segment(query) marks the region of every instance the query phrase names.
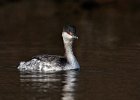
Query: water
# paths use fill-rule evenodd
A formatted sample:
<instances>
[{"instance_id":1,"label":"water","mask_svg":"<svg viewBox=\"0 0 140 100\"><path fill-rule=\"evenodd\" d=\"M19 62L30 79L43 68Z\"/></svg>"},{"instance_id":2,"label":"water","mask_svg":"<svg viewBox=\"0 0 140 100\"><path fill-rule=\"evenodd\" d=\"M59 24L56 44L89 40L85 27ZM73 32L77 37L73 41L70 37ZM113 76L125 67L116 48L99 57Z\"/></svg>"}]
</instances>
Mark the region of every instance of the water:
<instances>
[{"instance_id":1,"label":"water","mask_svg":"<svg viewBox=\"0 0 140 100\"><path fill-rule=\"evenodd\" d=\"M81 67L81 71L70 71L44 74L42 73L21 73L17 70L17 66L13 66L14 64L12 63L18 64L18 61L14 59L14 55L12 56L6 55L9 57L2 56L1 55L1 59L2 65L0 67L0 100L14 100L15 98L19 100L47 100L45 99L54 100L87 100L91 99L100 100L104 100L108 99L110 100L114 99L119 100L136 100L139 98L140 86L139 87L140 82L139 78L140 74L139 61L139 45L133 44L132 46L132 44L126 47L119 47L116 49L109 49L105 48L101 49L97 48L92 50L88 50L84 51L84 49L79 49L83 51L81 51L78 58L80 63ZM34 53L34 49L37 50L39 49L35 48L34 47L33 51L29 51ZM55 48L52 49L55 51L59 50ZM11 51L6 51L12 53L13 55L13 53L12 49ZM81 56L85 54L87 58ZM2 63L7 63L5 65ZM13 59L14 60L9 60L9 59ZM14 51L14 53L18 53L16 52ZM23 56L22 52L21 55ZM2 62L4 59L5 61ZM25 55L28 56L28 54ZM94 58L91 57L94 56ZM19 58L22 59L24 58Z\"/></svg>"},{"instance_id":2,"label":"water","mask_svg":"<svg viewBox=\"0 0 140 100\"><path fill-rule=\"evenodd\" d=\"M92 99L101 100L99 99L105 100L107 99L112 100L110 99L123 100L125 99L130 100L136 100L139 96L139 90L140 92L139 83L139 71L135 70L134 72L133 70L129 71L122 72L122 70L113 72L113 71L94 70L69 71L54 73L45 74L41 73L31 73L33 74L27 73L19 73L16 69L12 68L2 68L1 71L0 76L1 74L0 81L1 79L0 86L0 90L1 88L0 95L0 99L3 100L14 100L15 98L19 100L47 100L45 99L54 100L80 100L82 99L87 100ZM1 72L4 71L6 72Z\"/></svg>"},{"instance_id":3,"label":"water","mask_svg":"<svg viewBox=\"0 0 140 100\"><path fill-rule=\"evenodd\" d=\"M50 2L44 3L45 1L40 2L36 1L33 3L32 1L28 2L25 0L24 2L20 2L16 4L10 4L1 8L0 11L1 16L0 17L0 34L1 32L0 41L0 100L68 100L138 100L140 91L140 60L139 62L140 56L140 31L139 27L140 15L138 9L134 11L133 9L122 9L115 6L107 6L100 7L94 10L86 11L81 8L80 9L76 2L75 4L67 3L63 5ZM21 60L29 60L33 56L40 54L50 54L63 55L64 50L61 35L62 26L68 22L70 22L77 26L79 39L75 41L74 48L76 56L79 62L81 67L80 71L68 71L53 73L21 73L17 70L17 66ZM70 7L70 5L76 6L68 11L66 10L61 10L65 8ZM46 13L44 12L49 11Z\"/></svg>"}]
</instances>

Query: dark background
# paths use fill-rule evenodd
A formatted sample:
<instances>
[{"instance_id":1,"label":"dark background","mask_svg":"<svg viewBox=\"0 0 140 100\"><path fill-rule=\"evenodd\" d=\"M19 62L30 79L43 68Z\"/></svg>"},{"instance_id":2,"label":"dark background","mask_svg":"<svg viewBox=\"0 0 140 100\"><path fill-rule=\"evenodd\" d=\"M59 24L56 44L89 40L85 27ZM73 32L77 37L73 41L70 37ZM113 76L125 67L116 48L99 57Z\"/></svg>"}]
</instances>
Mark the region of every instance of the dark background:
<instances>
[{"instance_id":1,"label":"dark background","mask_svg":"<svg viewBox=\"0 0 140 100\"><path fill-rule=\"evenodd\" d=\"M68 23L75 25L77 28L77 33L79 37L79 41L76 41L75 52L79 61L81 66L96 66L101 67L100 62L106 62L102 65L113 66L108 63L114 62L117 67L116 61L125 55L119 55L119 51L122 54L125 52L127 56L137 55L135 59L135 57L127 62L137 63L139 62L138 58L139 52L136 54L129 54L133 52L127 52L126 53L127 49L124 50L119 48L134 48L129 45L139 46L140 41L139 36L140 31L139 27L140 19L140 4L139 0L0 0L0 52L1 58L0 65L5 66L17 66L21 60L27 60L33 56L39 54L45 54L43 53L52 54L63 55L64 50L63 49L63 45L61 35L63 25ZM108 53L112 50L112 52L109 56ZM106 56L105 51L107 52L107 58Z\"/></svg>"}]
</instances>

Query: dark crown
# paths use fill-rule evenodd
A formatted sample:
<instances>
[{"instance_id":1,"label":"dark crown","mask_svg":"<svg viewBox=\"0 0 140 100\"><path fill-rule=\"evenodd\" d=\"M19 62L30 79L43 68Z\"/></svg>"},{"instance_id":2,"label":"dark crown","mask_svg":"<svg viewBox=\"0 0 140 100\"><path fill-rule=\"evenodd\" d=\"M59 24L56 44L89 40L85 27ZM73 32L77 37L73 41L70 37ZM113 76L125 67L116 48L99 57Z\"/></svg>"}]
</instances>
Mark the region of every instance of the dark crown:
<instances>
[{"instance_id":1,"label":"dark crown","mask_svg":"<svg viewBox=\"0 0 140 100\"><path fill-rule=\"evenodd\" d=\"M70 33L70 32L74 34L76 33L76 27L71 25L65 25L63 28L63 32L65 32Z\"/></svg>"}]
</instances>

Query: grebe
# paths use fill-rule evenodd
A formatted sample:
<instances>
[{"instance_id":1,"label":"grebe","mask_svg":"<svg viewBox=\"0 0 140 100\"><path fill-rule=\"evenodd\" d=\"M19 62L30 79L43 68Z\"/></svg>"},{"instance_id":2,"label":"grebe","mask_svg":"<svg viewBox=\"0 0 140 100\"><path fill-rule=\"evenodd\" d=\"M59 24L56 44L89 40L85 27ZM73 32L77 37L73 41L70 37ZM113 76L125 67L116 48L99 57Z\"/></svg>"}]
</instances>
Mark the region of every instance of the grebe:
<instances>
[{"instance_id":1,"label":"grebe","mask_svg":"<svg viewBox=\"0 0 140 100\"><path fill-rule=\"evenodd\" d=\"M30 61L24 62L24 61L19 63L21 64L18 67L18 69L21 71L41 72L58 71L64 70L79 69L80 67L78 62L76 58L73 53L72 47L74 39L78 39L79 38L75 35L76 31L76 28L74 26L70 25L65 25L63 28L62 36L64 44L65 50L65 56L49 55L40 55L33 57Z\"/></svg>"}]
</instances>

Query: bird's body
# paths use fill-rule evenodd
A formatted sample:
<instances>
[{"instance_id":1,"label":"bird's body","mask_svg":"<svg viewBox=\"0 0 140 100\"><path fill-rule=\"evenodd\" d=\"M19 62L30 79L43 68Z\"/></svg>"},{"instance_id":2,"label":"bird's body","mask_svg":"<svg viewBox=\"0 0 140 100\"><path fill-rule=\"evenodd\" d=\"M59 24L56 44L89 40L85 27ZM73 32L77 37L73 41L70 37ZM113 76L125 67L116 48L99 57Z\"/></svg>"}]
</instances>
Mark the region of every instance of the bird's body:
<instances>
[{"instance_id":1,"label":"bird's body","mask_svg":"<svg viewBox=\"0 0 140 100\"><path fill-rule=\"evenodd\" d=\"M24 71L39 72L37 71L41 72L58 71L62 70L79 69L80 67L73 53L72 46L74 38L78 38L73 34L76 32L74 27L68 25L63 28L63 30L62 34L65 50L65 56L49 55L41 55L35 56L30 60L26 62L21 62L19 66L18 67L18 68L20 71Z\"/></svg>"}]
</instances>

